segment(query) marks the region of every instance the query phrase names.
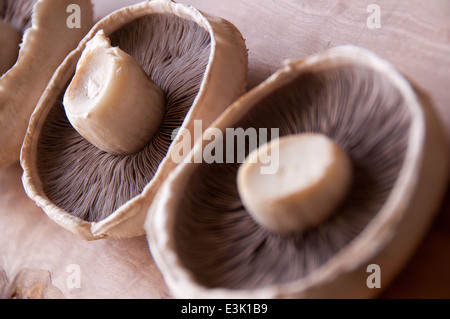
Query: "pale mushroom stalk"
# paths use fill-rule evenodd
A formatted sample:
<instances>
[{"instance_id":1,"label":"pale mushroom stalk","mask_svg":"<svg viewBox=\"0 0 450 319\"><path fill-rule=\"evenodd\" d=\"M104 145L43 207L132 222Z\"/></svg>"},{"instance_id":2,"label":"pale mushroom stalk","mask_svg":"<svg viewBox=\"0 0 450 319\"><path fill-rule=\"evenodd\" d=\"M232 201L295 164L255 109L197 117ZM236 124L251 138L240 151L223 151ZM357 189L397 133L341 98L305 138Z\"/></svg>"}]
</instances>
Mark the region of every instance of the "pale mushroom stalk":
<instances>
[{"instance_id":1,"label":"pale mushroom stalk","mask_svg":"<svg viewBox=\"0 0 450 319\"><path fill-rule=\"evenodd\" d=\"M255 221L269 230L281 234L287 234L295 232L302 232L308 229L319 225L327 219L339 206L348 192L352 176L352 168L350 159L337 143L322 134L303 133L291 135L274 140L267 144L262 145L248 156L244 164L240 166L237 178L239 193L246 208ZM264 173L263 154L270 154L278 164L277 170L270 174Z\"/></svg>"},{"instance_id":2,"label":"pale mushroom stalk","mask_svg":"<svg viewBox=\"0 0 450 319\"><path fill-rule=\"evenodd\" d=\"M87 44L78 63L75 75L65 93L63 102L66 114L73 127L85 138L100 149L114 155L123 155L136 153L146 146L159 129L164 115L165 107L165 94L147 75L136 60L118 47L112 47L110 41L101 29Z\"/></svg>"},{"instance_id":3,"label":"pale mushroom stalk","mask_svg":"<svg viewBox=\"0 0 450 319\"><path fill-rule=\"evenodd\" d=\"M7 24L0 20L0 41L1 45L0 52L0 76L7 72L16 62L19 50L19 44L21 43L22 35L20 31Z\"/></svg>"}]
</instances>

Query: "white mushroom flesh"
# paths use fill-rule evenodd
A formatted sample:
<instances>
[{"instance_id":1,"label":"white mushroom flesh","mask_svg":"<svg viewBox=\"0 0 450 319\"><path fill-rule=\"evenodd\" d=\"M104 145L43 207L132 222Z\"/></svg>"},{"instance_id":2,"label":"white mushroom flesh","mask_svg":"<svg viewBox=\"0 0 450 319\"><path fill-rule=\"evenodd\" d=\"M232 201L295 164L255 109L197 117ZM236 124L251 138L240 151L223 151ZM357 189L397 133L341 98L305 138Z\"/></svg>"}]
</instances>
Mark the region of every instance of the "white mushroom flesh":
<instances>
[{"instance_id":1,"label":"white mushroom flesh","mask_svg":"<svg viewBox=\"0 0 450 319\"><path fill-rule=\"evenodd\" d=\"M64 96L64 105L66 114L73 127L86 139L103 151L117 155L133 154L144 148L154 136L161 125L165 110L165 94L149 77L134 58L117 47L112 47L109 40L101 29L88 43L78 63L75 75Z\"/></svg>"},{"instance_id":2,"label":"white mushroom flesh","mask_svg":"<svg viewBox=\"0 0 450 319\"><path fill-rule=\"evenodd\" d=\"M321 134L296 134L273 140L250 153L244 164L240 166L238 173L238 189L245 207L256 221L271 231L282 234L302 231L319 225L327 219L336 209L345 197L350 185L352 173L351 161L344 151L332 140ZM262 169L265 165L261 160L262 152L276 158L278 169L272 174L265 174Z\"/></svg>"}]
</instances>

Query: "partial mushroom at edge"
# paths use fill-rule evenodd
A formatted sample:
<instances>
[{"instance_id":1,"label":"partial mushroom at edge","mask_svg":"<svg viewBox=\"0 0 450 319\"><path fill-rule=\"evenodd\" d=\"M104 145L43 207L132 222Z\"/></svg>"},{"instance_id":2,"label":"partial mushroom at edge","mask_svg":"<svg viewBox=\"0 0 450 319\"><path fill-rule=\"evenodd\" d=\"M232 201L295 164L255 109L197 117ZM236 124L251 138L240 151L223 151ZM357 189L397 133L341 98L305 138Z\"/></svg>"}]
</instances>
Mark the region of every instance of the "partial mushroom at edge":
<instances>
[{"instance_id":1,"label":"partial mushroom at edge","mask_svg":"<svg viewBox=\"0 0 450 319\"><path fill-rule=\"evenodd\" d=\"M1 42L0 57L5 54L4 50L9 48L11 59L18 55L17 60L6 63L6 74L1 72L0 85L0 167L5 167L19 161L20 152L30 117L40 98L55 71L69 53L76 48L79 42L87 33L93 25L93 12L91 0L1 0L0 5L0 33L9 30L9 36L5 39L0 35L1 40L7 40L12 42L5 43ZM79 6L81 23L80 28L69 28L67 24L68 15L67 10L68 6L75 4ZM17 45L20 41L20 51ZM13 32L18 30L19 34Z\"/></svg>"}]
</instances>

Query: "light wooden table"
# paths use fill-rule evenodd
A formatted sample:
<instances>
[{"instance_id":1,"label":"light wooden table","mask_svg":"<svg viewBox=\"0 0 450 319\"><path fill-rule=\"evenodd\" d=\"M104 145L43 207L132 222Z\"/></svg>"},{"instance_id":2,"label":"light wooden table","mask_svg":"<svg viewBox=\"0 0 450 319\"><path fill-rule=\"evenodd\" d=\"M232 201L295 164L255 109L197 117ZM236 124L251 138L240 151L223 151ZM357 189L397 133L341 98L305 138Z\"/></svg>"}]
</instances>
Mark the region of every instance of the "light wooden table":
<instances>
[{"instance_id":1,"label":"light wooden table","mask_svg":"<svg viewBox=\"0 0 450 319\"><path fill-rule=\"evenodd\" d=\"M410 1L366 1L226 0L186 0L185 2L205 11L224 17L236 25L245 37L249 52L249 90L281 67L283 60L304 57L337 45L352 44L368 48L389 61L433 98L450 143L450 0ZM0 293L12 294L16 297L117 298L170 298L170 294L159 271L151 258L145 237L123 240L108 239L87 243L54 224L24 193L20 179L22 172L18 164L0 170ZM381 298L450 298L450 193L430 231L415 255L395 281L382 292ZM96 18L100 17L122 6L138 2L130 0L118 1L94 0ZM381 27L372 29L367 26L367 19L371 14L366 8L373 2L380 7ZM72 280L79 270L80 282Z\"/></svg>"}]
</instances>

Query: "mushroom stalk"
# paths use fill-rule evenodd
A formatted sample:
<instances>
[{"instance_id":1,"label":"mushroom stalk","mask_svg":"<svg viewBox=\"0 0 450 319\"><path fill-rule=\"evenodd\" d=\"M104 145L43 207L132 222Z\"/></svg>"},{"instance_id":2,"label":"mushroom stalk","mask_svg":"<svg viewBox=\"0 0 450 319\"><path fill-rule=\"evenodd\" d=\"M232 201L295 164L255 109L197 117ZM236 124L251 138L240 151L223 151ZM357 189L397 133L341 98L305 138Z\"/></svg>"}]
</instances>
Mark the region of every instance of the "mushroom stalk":
<instances>
[{"instance_id":1,"label":"mushroom stalk","mask_svg":"<svg viewBox=\"0 0 450 319\"><path fill-rule=\"evenodd\" d=\"M4 22L0 21L0 41L1 45L0 50L0 76L7 72L15 63L17 59L19 51L19 46L21 42L22 38L22 33Z\"/></svg>"},{"instance_id":2,"label":"mushroom stalk","mask_svg":"<svg viewBox=\"0 0 450 319\"><path fill-rule=\"evenodd\" d=\"M163 119L165 108L165 96L161 89L151 80L135 59L117 47L112 47L110 41L101 29L87 44L77 65L76 72L70 84L65 93L63 102L66 114L73 127L87 140L102 150L115 155L123 155L136 153L145 147L151 140L157 132Z\"/></svg>"},{"instance_id":3,"label":"mushroom stalk","mask_svg":"<svg viewBox=\"0 0 450 319\"><path fill-rule=\"evenodd\" d=\"M325 221L336 209L345 197L350 185L352 174L351 162L347 155L335 142L321 134L306 134L291 135L281 138L264 145L252 152L238 170L238 190L244 205L254 220L269 230L281 234L286 234L304 231L309 228L317 226ZM270 154L276 157L279 165L277 171L272 174L262 174L261 169L264 165L261 159L263 154Z\"/></svg>"}]
</instances>

